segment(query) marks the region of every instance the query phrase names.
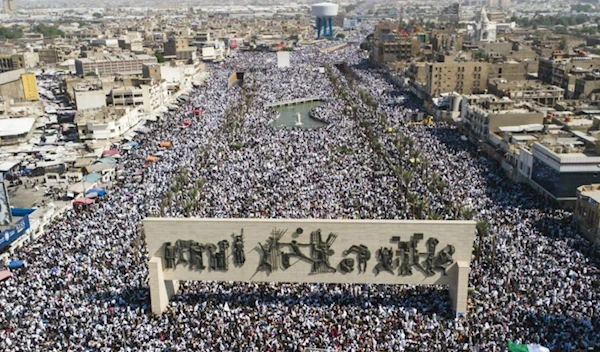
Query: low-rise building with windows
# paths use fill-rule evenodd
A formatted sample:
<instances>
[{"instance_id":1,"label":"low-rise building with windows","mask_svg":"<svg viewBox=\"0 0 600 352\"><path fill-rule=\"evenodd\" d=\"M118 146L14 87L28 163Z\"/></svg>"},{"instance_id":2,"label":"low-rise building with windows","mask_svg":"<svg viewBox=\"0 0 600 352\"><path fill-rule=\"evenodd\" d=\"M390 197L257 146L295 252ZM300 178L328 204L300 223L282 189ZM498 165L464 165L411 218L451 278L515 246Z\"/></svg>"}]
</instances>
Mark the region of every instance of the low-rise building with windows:
<instances>
[{"instance_id":1,"label":"low-rise building with windows","mask_svg":"<svg viewBox=\"0 0 600 352\"><path fill-rule=\"evenodd\" d=\"M589 185L583 185L577 188L577 197L574 215L574 217L580 233L590 241L593 243L600 245L600 184L591 184Z\"/></svg>"}]
</instances>

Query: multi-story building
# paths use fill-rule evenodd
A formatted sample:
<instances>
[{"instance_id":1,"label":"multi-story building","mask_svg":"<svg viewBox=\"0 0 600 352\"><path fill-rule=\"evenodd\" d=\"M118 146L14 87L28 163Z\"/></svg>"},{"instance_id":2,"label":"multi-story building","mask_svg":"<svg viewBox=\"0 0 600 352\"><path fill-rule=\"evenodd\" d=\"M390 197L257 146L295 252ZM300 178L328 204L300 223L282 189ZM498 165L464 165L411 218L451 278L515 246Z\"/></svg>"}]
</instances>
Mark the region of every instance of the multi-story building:
<instances>
[{"instance_id":1,"label":"multi-story building","mask_svg":"<svg viewBox=\"0 0 600 352\"><path fill-rule=\"evenodd\" d=\"M591 184L589 185L583 185L577 188L577 196L574 214L574 217L580 233L590 241L600 246L600 184Z\"/></svg>"},{"instance_id":2,"label":"multi-story building","mask_svg":"<svg viewBox=\"0 0 600 352\"><path fill-rule=\"evenodd\" d=\"M461 15L461 7L460 3L454 3L450 5L443 8L439 19L442 22L448 22L457 23L460 21Z\"/></svg>"},{"instance_id":3,"label":"multi-story building","mask_svg":"<svg viewBox=\"0 0 600 352\"><path fill-rule=\"evenodd\" d=\"M13 12L17 10L16 5L16 1L14 0L3 0L3 13L8 13Z\"/></svg>"},{"instance_id":4,"label":"multi-story building","mask_svg":"<svg viewBox=\"0 0 600 352\"><path fill-rule=\"evenodd\" d=\"M506 97L516 102L523 102L532 101L543 105L552 107L558 102L562 100L564 96L564 89L552 85L548 85L538 80L514 80L503 78L491 78L488 82L488 92L498 97L502 98Z\"/></svg>"},{"instance_id":5,"label":"multi-story building","mask_svg":"<svg viewBox=\"0 0 600 352\"><path fill-rule=\"evenodd\" d=\"M478 143L487 141L489 134L499 132L501 127L508 126L534 124L543 124L544 120L544 114L533 109L531 105L523 103L518 104L508 98L501 99L491 95L486 95L478 97L468 97L461 110L462 123L469 132L469 138Z\"/></svg>"},{"instance_id":6,"label":"multi-story building","mask_svg":"<svg viewBox=\"0 0 600 352\"><path fill-rule=\"evenodd\" d=\"M36 79L34 74L30 72L27 72L23 69L19 69L6 72L0 74L0 95L6 99L13 99L17 101L35 101L39 99Z\"/></svg>"},{"instance_id":7,"label":"multi-story building","mask_svg":"<svg viewBox=\"0 0 600 352\"><path fill-rule=\"evenodd\" d=\"M188 43L188 39L182 38L171 37L168 41L164 43L164 54L166 58L174 58L177 60L196 60L196 48L190 48Z\"/></svg>"},{"instance_id":8,"label":"multi-story building","mask_svg":"<svg viewBox=\"0 0 600 352\"><path fill-rule=\"evenodd\" d=\"M117 107L136 107L141 106L144 112L149 113L155 110L167 102L168 98L168 91L166 82L154 82L151 80L141 80L132 85L113 88L107 96L107 105Z\"/></svg>"},{"instance_id":9,"label":"multi-story building","mask_svg":"<svg viewBox=\"0 0 600 352\"><path fill-rule=\"evenodd\" d=\"M538 77L545 83L555 85L566 90L568 97L574 93L576 80L582 78L591 73L600 66L600 56L596 55L589 55L585 56L568 57L552 58L539 58Z\"/></svg>"},{"instance_id":10,"label":"multi-story building","mask_svg":"<svg viewBox=\"0 0 600 352\"><path fill-rule=\"evenodd\" d=\"M405 28L402 32L396 23L384 21L379 23L376 27L374 39L375 43L371 52L371 59L374 63L383 64L392 63L398 61L407 61L419 54L420 48L420 42L417 38L413 38Z\"/></svg>"},{"instance_id":11,"label":"multi-story building","mask_svg":"<svg viewBox=\"0 0 600 352\"><path fill-rule=\"evenodd\" d=\"M418 55L420 50L420 42L417 38L411 37L400 37L393 35L388 35L375 42L371 56L372 60L379 64L383 64L398 61L408 61Z\"/></svg>"},{"instance_id":12,"label":"multi-story building","mask_svg":"<svg viewBox=\"0 0 600 352\"><path fill-rule=\"evenodd\" d=\"M170 64L152 64L143 66L143 78L150 78L157 82L164 81L167 85L168 90L172 91L177 90L180 88L185 79L185 70L184 66L172 63Z\"/></svg>"},{"instance_id":13,"label":"multi-story building","mask_svg":"<svg viewBox=\"0 0 600 352\"><path fill-rule=\"evenodd\" d=\"M600 183L600 176L597 165L600 164L600 156L597 151L598 147L595 138L581 134L574 136L562 137L558 136L552 140L545 139L542 143L534 143L532 149L533 156L531 182L532 186L541 193L567 206L573 207L577 196L577 188L582 185Z\"/></svg>"},{"instance_id":14,"label":"multi-story building","mask_svg":"<svg viewBox=\"0 0 600 352\"><path fill-rule=\"evenodd\" d=\"M491 63L488 72L488 79L501 78L511 81L518 80L524 80L528 78L529 73L531 73L530 66L532 63L528 61L505 60L503 61Z\"/></svg>"},{"instance_id":15,"label":"multi-story building","mask_svg":"<svg viewBox=\"0 0 600 352\"><path fill-rule=\"evenodd\" d=\"M512 6L511 0L500 0L499 2L499 6L503 9L511 9L511 4Z\"/></svg>"},{"instance_id":16,"label":"multi-story building","mask_svg":"<svg viewBox=\"0 0 600 352\"><path fill-rule=\"evenodd\" d=\"M23 52L21 53L0 55L0 73L18 69L29 69L35 67L39 62L39 58L38 53L32 52Z\"/></svg>"},{"instance_id":17,"label":"multi-story building","mask_svg":"<svg viewBox=\"0 0 600 352\"><path fill-rule=\"evenodd\" d=\"M109 107L105 107L98 109L81 111L76 114L74 122L77 126L79 134L81 138L98 139L108 139L117 138L125 134L142 121L142 119L145 115L141 106L139 107L123 107L119 108Z\"/></svg>"},{"instance_id":18,"label":"multi-story building","mask_svg":"<svg viewBox=\"0 0 600 352\"><path fill-rule=\"evenodd\" d=\"M144 54L140 55L128 54L123 54L121 55L111 56L107 55L97 58L84 58L75 60L76 74L82 76L90 73L95 75L96 71L100 75L110 75L118 73L130 73L141 74L143 64L157 63L157 58L154 56Z\"/></svg>"},{"instance_id":19,"label":"multi-story building","mask_svg":"<svg viewBox=\"0 0 600 352\"><path fill-rule=\"evenodd\" d=\"M595 71L590 74L586 74L583 78L578 78L575 80L574 99L587 99L598 100L600 97L600 73L597 71Z\"/></svg>"},{"instance_id":20,"label":"multi-story building","mask_svg":"<svg viewBox=\"0 0 600 352\"><path fill-rule=\"evenodd\" d=\"M60 51L55 48L42 48L37 51L40 63L49 64L53 64L60 63L64 60L64 56Z\"/></svg>"},{"instance_id":21,"label":"multi-story building","mask_svg":"<svg viewBox=\"0 0 600 352\"><path fill-rule=\"evenodd\" d=\"M441 93L454 92L461 94L483 93L487 88L487 82L489 66L488 62L460 61L456 61L453 56L445 55L441 61L428 63L425 70L426 74L426 81L424 86L425 92L429 97L438 97Z\"/></svg>"}]
</instances>

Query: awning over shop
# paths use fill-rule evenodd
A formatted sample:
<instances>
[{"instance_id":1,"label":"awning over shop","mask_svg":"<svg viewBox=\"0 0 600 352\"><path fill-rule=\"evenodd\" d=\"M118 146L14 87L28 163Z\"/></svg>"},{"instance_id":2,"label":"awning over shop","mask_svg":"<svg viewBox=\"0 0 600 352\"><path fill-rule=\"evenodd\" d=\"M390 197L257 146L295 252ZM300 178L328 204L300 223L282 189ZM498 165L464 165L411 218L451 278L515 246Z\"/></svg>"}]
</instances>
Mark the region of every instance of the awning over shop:
<instances>
[{"instance_id":1,"label":"awning over shop","mask_svg":"<svg viewBox=\"0 0 600 352\"><path fill-rule=\"evenodd\" d=\"M25 263L25 261L23 260L11 260L7 267L10 269L16 269L22 267Z\"/></svg>"},{"instance_id":2,"label":"awning over shop","mask_svg":"<svg viewBox=\"0 0 600 352\"><path fill-rule=\"evenodd\" d=\"M95 203L94 199L88 198L79 198L73 201L74 206L75 205L90 205Z\"/></svg>"},{"instance_id":3,"label":"awning over shop","mask_svg":"<svg viewBox=\"0 0 600 352\"><path fill-rule=\"evenodd\" d=\"M107 164L115 165L117 163L117 159L116 159L113 157L105 157L98 160L100 163Z\"/></svg>"},{"instance_id":4,"label":"awning over shop","mask_svg":"<svg viewBox=\"0 0 600 352\"><path fill-rule=\"evenodd\" d=\"M99 173L92 173L83 177L84 181L91 183L94 183L98 181L102 178L102 175Z\"/></svg>"},{"instance_id":5,"label":"awning over shop","mask_svg":"<svg viewBox=\"0 0 600 352\"><path fill-rule=\"evenodd\" d=\"M12 272L11 272L7 270L2 270L4 271L0 271L0 281L3 281L13 276Z\"/></svg>"},{"instance_id":6,"label":"awning over shop","mask_svg":"<svg viewBox=\"0 0 600 352\"><path fill-rule=\"evenodd\" d=\"M119 151L115 149L110 149L112 150L107 150L103 152L103 156L112 156L119 155Z\"/></svg>"},{"instance_id":7,"label":"awning over shop","mask_svg":"<svg viewBox=\"0 0 600 352\"><path fill-rule=\"evenodd\" d=\"M103 196L107 193L106 192L104 189L96 188L91 188L93 189L89 189L86 193L86 197L89 194L94 193L98 196Z\"/></svg>"}]
</instances>

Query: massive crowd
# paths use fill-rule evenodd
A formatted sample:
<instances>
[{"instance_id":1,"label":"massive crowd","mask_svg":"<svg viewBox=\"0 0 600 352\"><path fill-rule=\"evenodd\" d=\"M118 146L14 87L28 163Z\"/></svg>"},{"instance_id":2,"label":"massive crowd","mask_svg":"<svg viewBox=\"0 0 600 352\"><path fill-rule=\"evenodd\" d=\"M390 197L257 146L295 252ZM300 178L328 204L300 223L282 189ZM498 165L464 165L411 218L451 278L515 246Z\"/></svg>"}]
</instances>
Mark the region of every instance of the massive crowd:
<instances>
[{"instance_id":1,"label":"massive crowd","mask_svg":"<svg viewBox=\"0 0 600 352\"><path fill-rule=\"evenodd\" d=\"M318 46L294 51L290 68L276 69L274 54L240 53L214 70L206 83L195 89L179 111L166 113L147 135L138 137L139 146L124 154L118 165L127 179L107 191L109 195L86 211L69 211L49 227L42 238L17 252L29 266L0 284L0 351L301 351L304 347L339 348L345 351L504 351L508 340L546 345L556 352L600 345L600 272L598 268L599 253L576 234L569 221L570 214L542 202L526 188L504 181L496 165L483 157L451 125L409 126L405 123L420 109L417 102L409 98L399 105L395 89L379 73L355 66L356 81L351 83L333 67L333 71L358 107L354 115L320 66L342 59L357 66L365 57L354 45L329 55L320 54ZM478 218L491 222L491 233L478 244L483 255L473 256L469 316L454 319L447 291L440 287L410 286L185 282L163 315L152 316L149 306L147 256L138 224L147 214L186 215L185 204L193 203L190 216L209 217L370 218L405 219L415 216L404 190L407 186L443 218L455 218L454 207L472 209ZM307 95L328 98L314 113L329 125L314 130L274 129L269 123L277 113L264 104L281 99L301 98ZM442 191L430 189L405 150L397 148L397 133L411 138L420 157L447 185ZM172 191L172 179L186 170L189 184L202 180L200 192ZM389 160L377 157L360 119L368 119ZM416 171L411 181L402 188L389 163ZM232 69L248 69L243 86L227 88L227 78ZM147 168L142 167L147 156L155 154L159 141L170 140L173 146ZM374 108L361 101L358 91L367 92L380 103ZM133 181L140 169L143 173L143 182ZM192 109L202 109L199 117L191 116ZM193 122L188 128L183 125L185 118Z\"/></svg>"}]
</instances>

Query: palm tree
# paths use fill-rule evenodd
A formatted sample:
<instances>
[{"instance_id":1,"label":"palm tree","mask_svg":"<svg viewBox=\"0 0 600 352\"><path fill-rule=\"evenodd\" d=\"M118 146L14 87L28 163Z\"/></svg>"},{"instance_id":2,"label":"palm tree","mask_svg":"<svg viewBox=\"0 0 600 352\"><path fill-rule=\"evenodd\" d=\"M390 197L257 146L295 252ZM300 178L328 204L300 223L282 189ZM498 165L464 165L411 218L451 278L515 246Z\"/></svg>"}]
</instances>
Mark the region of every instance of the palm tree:
<instances>
[{"instance_id":1,"label":"palm tree","mask_svg":"<svg viewBox=\"0 0 600 352\"><path fill-rule=\"evenodd\" d=\"M474 209L470 208L462 208L462 211L461 216L466 220L472 220L474 217L476 213L476 212Z\"/></svg>"},{"instance_id":2,"label":"palm tree","mask_svg":"<svg viewBox=\"0 0 600 352\"><path fill-rule=\"evenodd\" d=\"M414 204L414 216L418 219L422 219L424 218L423 214L425 209L425 204L422 200L418 199Z\"/></svg>"},{"instance_id":3,"label":"palm tree","mask_svg":"<svg viewBox=\"0 0 600 352\"><path fill-rule=\"evenodd\" d=\"M173 196L173 192L170 190L166 192L167 202L167 209L171 210ZM170 211L168 212L171 213Z\"/></svg>"},{"instance_id":4,"label":"palm tree","mask_svg":"<svg viewBox=\"0 0 600 352\"><path fill-rule=\"evenodd\" d=\"M478 220L476 224L476 228L477 236L478 236L480 252L483 247L483 238L489 236L491 228L491 226L489 222L485 220Z\"/></svg>"},{"instance_id":5,"label":"palm tree","mask_svg":"<svg viewBox=\"0 0 600 352\"><path fill-rule=\"evenodd\" d=\"M189 201L186 201L183 206L184 212L184 216L189 218L191 214L191 210L193 206L193 202Z\"/></svg>"},{"instance_id":6,"label":"palm tree","mask_svg":"<svg viewBox=\"0 0 600 352\"><path fill-rule=\"evenodd\" d=\"M409 188L413 180L413 173L412 171L404 170L401 173L402 183L403 187L408 188Z\"/></svg>"},{"instance_id":7,"label":"palm tree","mask_svg":"<svg viewBox=\"0 0 600 352\"><path fill-rule=\"evenodd\" d=\"M193 188L191 192L190 192L192 199L196 200L198 198L199 192L197 188Z\"/></svg>"},{"instance_id":8,"label":"palm tree","mask_svg":"<svg viewBox=\"0 0 600 352\"><path fill-rule=\"evenodd\" d=\"M442 215L435 211L431 211L428 216L429 220L442 220Z\"/></svg>"}]
</instances>

